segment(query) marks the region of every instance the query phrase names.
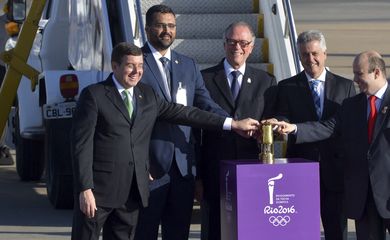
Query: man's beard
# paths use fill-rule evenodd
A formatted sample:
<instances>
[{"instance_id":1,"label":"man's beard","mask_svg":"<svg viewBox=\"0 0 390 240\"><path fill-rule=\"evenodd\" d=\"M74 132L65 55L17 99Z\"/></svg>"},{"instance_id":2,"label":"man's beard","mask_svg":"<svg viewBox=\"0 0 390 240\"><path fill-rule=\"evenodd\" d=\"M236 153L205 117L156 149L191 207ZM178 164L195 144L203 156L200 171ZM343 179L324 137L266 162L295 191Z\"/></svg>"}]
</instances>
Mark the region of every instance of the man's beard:
<instances>
[{"instance_id":1,"label":"man's beard","mask_svg":"<svg viewBox=\"0 0 390 240\"><path fill-rule=\"evenodd\" d=\"M172 36L169 35L170 39L171 40L167 41L163 40L163 37L165 36L160 36L160 37L156 42L156 47L161 50L165 50L169 48L172 44L174 40L172 37Z\"/></svg>"}]
</instances>

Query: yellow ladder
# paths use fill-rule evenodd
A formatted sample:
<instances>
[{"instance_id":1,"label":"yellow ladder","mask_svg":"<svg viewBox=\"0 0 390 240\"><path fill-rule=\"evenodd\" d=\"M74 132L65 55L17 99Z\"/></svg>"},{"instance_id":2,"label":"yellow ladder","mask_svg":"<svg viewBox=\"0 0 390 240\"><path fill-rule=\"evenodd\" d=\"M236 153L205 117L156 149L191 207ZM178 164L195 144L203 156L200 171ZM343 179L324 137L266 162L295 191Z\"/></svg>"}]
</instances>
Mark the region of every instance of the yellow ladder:
<instances>
[{"instance_id":1,"label":"yellow ladder","mask_svg":"<svg viewBox=\"0 0 390 240\"><path fill-rule=\"evenodd\" d=\"M27 64L27 62L35 37L40 19L45 5L46 0L36 0L32 2L30 11L23 25L17 42L15 48L9 51L3 52L0 54L0 58L9 66L0 89L0 102L1 106L0 111L0 133L3 133L12 104L16 96L17 90L23 74L31 80L31 88L33 92L37 84L39 72Z\"/></svg>"}]
</instances>

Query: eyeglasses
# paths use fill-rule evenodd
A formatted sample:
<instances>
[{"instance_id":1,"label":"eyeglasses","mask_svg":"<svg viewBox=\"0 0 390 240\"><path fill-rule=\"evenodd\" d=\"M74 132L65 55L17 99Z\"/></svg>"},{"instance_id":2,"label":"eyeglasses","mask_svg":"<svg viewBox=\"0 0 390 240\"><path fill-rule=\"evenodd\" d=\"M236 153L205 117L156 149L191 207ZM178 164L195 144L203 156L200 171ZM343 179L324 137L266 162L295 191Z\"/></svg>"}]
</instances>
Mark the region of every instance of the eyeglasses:
<instances>
[{"instance_id":1,"label":"eyeglasses","mask_svg":"<svg viewBox=\"0 0 390 240\"><path fill-rule=\"evenodd\" d=\"M241 48L245 48L249 46L252 42L250 40L250 42L243 40L239 40L239 41L231 39L226 38L226 44L229 46L236 46L238 42L238 44L239 44Z\"/></svg>"},{"instance_id":2,"label":"eyeglasses","mask_svg":"<svg viewBox=\"0 0 390 240\"><path fill-rule=\"evenodd\" d=\"M167 28L168 29L172 29L176 28L176 25L171 23L166 24L164 23L155 23L157 24L153 24L153 28L154 27L157 29L163 29Z\"/></svg>"}]
</instances>

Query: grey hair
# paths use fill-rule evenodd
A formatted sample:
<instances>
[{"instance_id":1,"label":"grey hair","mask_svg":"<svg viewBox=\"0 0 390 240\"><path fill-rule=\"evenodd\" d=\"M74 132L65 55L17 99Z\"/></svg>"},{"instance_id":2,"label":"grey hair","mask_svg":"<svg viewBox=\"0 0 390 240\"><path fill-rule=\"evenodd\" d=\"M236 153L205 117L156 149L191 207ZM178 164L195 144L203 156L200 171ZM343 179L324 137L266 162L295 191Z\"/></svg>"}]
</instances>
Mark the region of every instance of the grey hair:
<instances>
[{"instance_id":1,"label":"grey hair","mask_svg":"<svg viewBox=\"0 0 390 240\"><path fill-rule=\"evenodd\" d=\"M325 52L327 48L326 45L325 37L324 37L323 33L317 30L308 30L310 31L306 31L299 34L297 41L297 45L303 45L308 43L312 41L319 41L321 49Z\"/></svg>"},{"instance_id":2,"label":"grey hair","mask_svg":"<svg viewBox=\"0 0 390 240\"><path fill-rule=\"evenodd\" d=\"M231 30L235 27L239 26L243 26L248 28L251 34L252 38L252 45L254 44L256 37L254 32L251 26L247 22L241 21L237 21L232 23L227 27L223 33L223 37L222 35L224 42L226 39L226 37Z\"/></svg>"}]
</instances>

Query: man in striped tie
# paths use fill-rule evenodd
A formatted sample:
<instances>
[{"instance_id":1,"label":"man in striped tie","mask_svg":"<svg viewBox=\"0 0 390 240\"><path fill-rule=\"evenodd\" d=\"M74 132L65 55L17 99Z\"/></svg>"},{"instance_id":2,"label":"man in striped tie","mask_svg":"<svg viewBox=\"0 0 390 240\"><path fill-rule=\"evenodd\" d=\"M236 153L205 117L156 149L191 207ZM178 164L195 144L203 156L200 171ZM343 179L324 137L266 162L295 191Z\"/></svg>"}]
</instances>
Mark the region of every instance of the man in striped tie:
<instances>
[{"instance_id":1,"label":"man in striped tie","mask_svg":"<svg viewBox=\"0 0 390 240\"><path fill-rule=\"evenodd\" d=\"M390 95L386 73L385 63L382 57L375 51L368 51L358 54L353 63L354 80L358 85L361 93L344 101L339 112L335 117L325 121L294 124L279 122L279 131L283 133L295 132L297 142L302 143L322 140L332 136L340 136L345 156L345 202L347 217L355 220L357 239L365 239L386 240L386 232L390 227L390 210L389 206L390 196L390 167L389 162L390 156L389 145L390 121L389 117Z\"/></svg>"},{"instance_id":2,"label":"man in striped tie","mask_svg":"<svg viewBox=\"0 0 390 240\"><path fill-rule=\"evenodd\" d=\"M277 118L296 123L322 120L331 118L336 113L344 99L355 95L355 89L352 81L332 73L325 68L325 64L327 56L325 39L323 34L316 30L311 30L300 34L297 40L299 54L304 70L291 78L282 81L278 83ZM287 157L294 158L303 158L320 162L321 217L326 240L334 240L347 239L347 220L344 209L343 202L343 157L340 151L340 144L339 139L335 138L317 142L300 144L296 144L295 134L288 137L287 153Z\"/></svg>"}]
</instances>

